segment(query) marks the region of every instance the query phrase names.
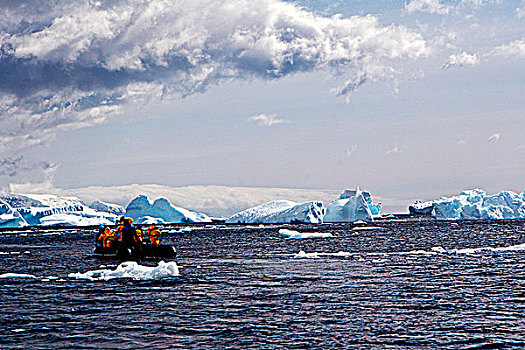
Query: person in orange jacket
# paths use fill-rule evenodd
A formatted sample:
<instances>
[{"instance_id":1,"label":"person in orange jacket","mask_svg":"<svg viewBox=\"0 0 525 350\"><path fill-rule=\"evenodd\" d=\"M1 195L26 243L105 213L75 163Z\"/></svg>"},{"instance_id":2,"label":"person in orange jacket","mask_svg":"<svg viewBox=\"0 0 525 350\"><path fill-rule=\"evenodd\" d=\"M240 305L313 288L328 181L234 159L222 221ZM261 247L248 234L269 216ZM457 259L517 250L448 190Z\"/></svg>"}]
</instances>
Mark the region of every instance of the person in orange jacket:
<instances>
[{"instance_id":1,"label":"person in orange jacket","mask_svg":"<svg viewBox=\"0 0 525 350\"><path fill-rule=\"evenodd\" d=\"M148 226L148 238L150 239L152 246L158 247L157 246L159 245L160 241L161 231L153 224Z\"/></svg>"},{"instance_id":2,"label":"person in orange jacket","mask_svg":"<svg viewBox=\"0 0 525 350\"><path fill-rule=\"evenodd\" d=\"M114 232L113 232L107 227L103 227L103 226L99 228L99 231L97 235L97 242L96 242L98 247L106 248L110 248L117 239L115 236Z\"/></svg>"}]
</instances>

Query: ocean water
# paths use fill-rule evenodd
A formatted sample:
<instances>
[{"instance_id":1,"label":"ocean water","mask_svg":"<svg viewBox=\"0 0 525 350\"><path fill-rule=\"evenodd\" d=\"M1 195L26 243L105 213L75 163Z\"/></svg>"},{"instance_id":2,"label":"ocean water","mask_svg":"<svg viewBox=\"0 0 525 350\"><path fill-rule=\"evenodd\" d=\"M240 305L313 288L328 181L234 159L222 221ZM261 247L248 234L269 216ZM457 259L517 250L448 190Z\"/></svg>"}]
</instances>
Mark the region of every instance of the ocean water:
<instances>
[{"instance_id":1,"label":"ocean water","mask_svg":"<svg viewBox=\"0 0 525 350\"><path fill-rule=\"evenodd\" d=\"M98 260L90 256L94 231L87 230L49 230L33 233L0 233L0 348L5 349L459 349L524 349L525 343L525 221L483 222L458 222L411 221L372 223L367 228L348 225L268 225L264 227L222 226L195 227L191 229L171 228L163 240L178 248L177 271L157 274L147 272L158 262L139 262L147 271L124 278L91 280L80 277L93 270L116 270L116 262ZM309 233L331 233L333 238L287 239L278 233L281 228Z\"/></svg>"}]
</instances>

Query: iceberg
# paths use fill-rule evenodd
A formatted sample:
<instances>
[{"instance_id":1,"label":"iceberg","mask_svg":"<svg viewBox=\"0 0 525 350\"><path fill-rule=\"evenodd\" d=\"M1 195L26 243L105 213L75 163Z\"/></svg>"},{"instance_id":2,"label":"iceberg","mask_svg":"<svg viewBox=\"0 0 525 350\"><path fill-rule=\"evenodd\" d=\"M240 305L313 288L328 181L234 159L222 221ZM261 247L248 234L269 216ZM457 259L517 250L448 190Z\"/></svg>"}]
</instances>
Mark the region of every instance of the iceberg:
<instances>
[{"instance_id":1,"label":"iceberg","mask_svg":"<svg viewBox=\"0 0 525 350\"><path fill-rule=\"evenodd\" d=\"M4 203L9 204L26 223L26 225L39 225L50 226L54 225L67 226L113 225L119 216L112 213L102 211L98 211L85 205L81 200L75 197L65 197L53 195L37 194L9 194L1 197Z\"/></svg>"},{"instance_id":2,"label":"iceberg","mask_svg":"<svg viewBox=\"0 0 525 350\"><path fill-rule=\"evenodd\" d=\"M325 208L322 202L316 201L305 202L300 204L291 201L283 200L275 200L264 204L244 210L234 215L227 219L226 223L323 223L323 218L325 214Z\"/></svg>"},{"instance_id":3,"label":"iceberg","mask_svg":"<svg viewBox=\"0 0 525 350\"><path fill-rule=\"evenodd\" d=\"M345 189L339 198L328 205L326 211L324 218L325 223L345 222L368 221L373 221L373 218L381 216L380 212L381 208L381 204L373 204L371 194L366 191L361 191L358 186L357 190Z\"/></svg>"},{"instance_id":4,"label":"iceberg","mask_svg":"<svg viewBox=\"0 0 525 350\"><path fill-rule=\"evenodd\" d=\"M167 198L158 198L152 204L147 196L141 194L131 201L126 208L125 215L134 219L135 223L160 223L162 219L162 223L184 223L207 222L212 222L211 218L204 214L191 211L186 209L173 206Z\"/></svg>"},{"instance_id":5,"label":"iceberg","mask_svg":"<svg viewBox=\"0 0 525 350\"><path fill-rule=\"evenodd\" d=\"M14 228L27 226L28 224L25 219L21 216L19 212L13 209L9 204L4 201L0 199L0 228Z\"/></svg>"},{"instance_id":6,"label":"iceberg","mask_svg":"<svg viewBox=\"0 0 525 350\"><path fill-rule=\"evenodd\" d=\"M514 219L525 218L525 192L519 194L512 191L505 191L492 195L487 195L485 191L481 189L462 191L458 196L448 197L442 197L441 199L424 203L419 205L420 207L424 205L427 211L431 204L431 215L439 220L491 220Z\"/></svg>"}]
</instances>

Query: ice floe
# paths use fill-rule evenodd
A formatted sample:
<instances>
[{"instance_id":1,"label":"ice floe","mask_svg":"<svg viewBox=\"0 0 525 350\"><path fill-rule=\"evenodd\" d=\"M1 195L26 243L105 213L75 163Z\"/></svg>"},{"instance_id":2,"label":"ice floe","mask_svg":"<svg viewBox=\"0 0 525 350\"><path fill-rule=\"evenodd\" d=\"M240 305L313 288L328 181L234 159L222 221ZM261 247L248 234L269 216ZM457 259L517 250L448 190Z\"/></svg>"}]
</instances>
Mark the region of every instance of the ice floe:
<instances>
[{"instance_id":1,"label":"ice floe","mask_svg":"<svg viewBox=\"0 0 525 350\"><path fill-rule=\"evenodd\" d=\"M330 233L320 232L299 232L294 230L284 229L280 229L279 234L287 238L294 239L300 239L321 238L329 238L334 236Z\"/></svg>"},{"instance_id":2,"label":"ice floe","mask_svg":"<svg viewBox=\"0 0 525 350\"><path fill-rule=\"evenodd\" d=\"M105 269L94 270L83 273L80 272L68 274L68 278L85 279L93 281L98 280L108 280L122 278L130 278L136 280L156 280L176 277L179 276L179 268L175 262L168 262L160 261L156 267L144 266L132 261L124 262L117 266L115 270Z\"/></svg>"},{"instance_id":3,"label":"ice floe","mask_svg":"<svg viewBox=\"0 0 525 350\"><path fill-rule=\"evenodd\" d=\"M0 274L0 279L14 279L18 278L25 279L36 279L39 277L30 274L16 273L3 273L5 274Z\"/></svg>"},{"instance_id":4,"label":"ice floe","mask_svg":"<svg viewBox=\"0 0 525 350\"><path fill-rule=\"evenodd\" d=\"M393 256L397 255L408 256L416 256L421 255L425 256L444 255L478 254L486 252L502 252L525 251L525 243L515 245L499 247L489 247L491 246L474 248L457 248L448 250L440 246L432 247L431 250L417 249L409 251L385 252L348 252L340 251L335 253L325 252L306 252L302 250L292 256L294 259L309 258L332 257L372 256Z\"/></svg>"}]
</instances>

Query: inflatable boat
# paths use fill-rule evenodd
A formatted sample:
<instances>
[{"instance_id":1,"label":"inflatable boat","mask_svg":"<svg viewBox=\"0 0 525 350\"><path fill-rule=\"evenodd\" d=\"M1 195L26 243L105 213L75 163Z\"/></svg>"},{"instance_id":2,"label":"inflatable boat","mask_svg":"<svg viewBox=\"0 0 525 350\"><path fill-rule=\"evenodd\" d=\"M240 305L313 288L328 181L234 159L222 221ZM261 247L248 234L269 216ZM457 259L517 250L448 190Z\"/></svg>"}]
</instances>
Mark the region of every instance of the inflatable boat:
<instances>
[{"instance_id":1,"label":"inflatable boat","mask_svg":"<svg viewBox=\"0 0 525 350\"><path fill-rule=\"evenodd\" d=\"M175 247L170 245L161 245L158 246L144 245L139 248L119 248L121 247L114 248L112 247L108 248L96 247L93 252L93 256L100 259L115 260L144 260L167 259L174 259L177 254Z\"/></svg>"}]
</instances>

